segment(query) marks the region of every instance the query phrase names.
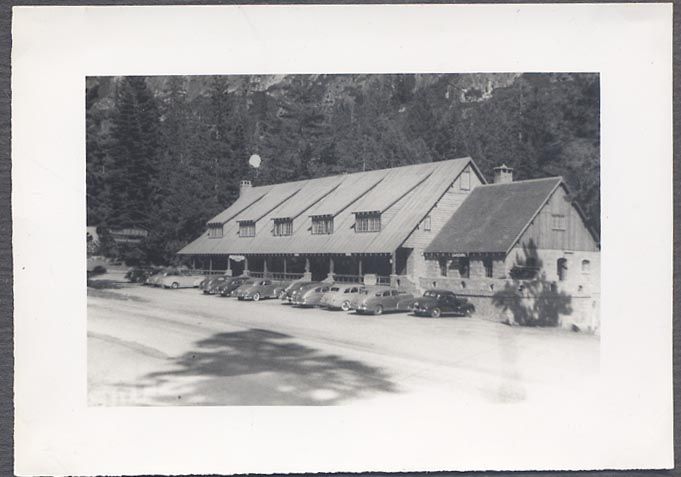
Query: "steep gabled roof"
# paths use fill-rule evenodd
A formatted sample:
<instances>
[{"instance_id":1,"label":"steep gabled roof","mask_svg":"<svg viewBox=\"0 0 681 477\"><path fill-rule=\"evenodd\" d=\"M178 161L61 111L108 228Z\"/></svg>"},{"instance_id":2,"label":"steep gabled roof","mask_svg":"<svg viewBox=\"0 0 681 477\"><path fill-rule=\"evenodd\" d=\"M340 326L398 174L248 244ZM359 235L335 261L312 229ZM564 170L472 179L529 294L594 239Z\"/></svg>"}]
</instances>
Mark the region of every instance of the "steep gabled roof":
<instances>
[{"instance_id":1,"label":"steep gabled roof","mask_svg":"<svg viewBox=\"0 0 681 477\"><path fill-rule=\"evenodd\" d=\"M562 184L562 177L548 178L478 186L469 195L426 249L425 253L507 253L553 193Z\"/></svg>"},{"instance_id":2,"label":"steep gabled roof","mask_svg":"<svg viewBox=\"0 0 681 477\"><path fill-rule=\"evenodd\" d=\"M389 169L360 172L274 185L267 188L255 187L247 192L249 199L260 196L252 205L236 213L236 203L217 217L232 217L223 223L223 238L208 238L205 233L178 253L186 254L303 254L390 253L397 249L452 183L469 164L477 171L470 157L437 162L417 164ZM356 233L354 211L383 211L380 233ZM312 217L320 215L334 216L334 233L326 235L313 235L311 231ZM293 218L293 233L289 236L273 236L271 220L278 218ZM255 237L239 237L238 232L240 220L257 221Z\"/></svg>"},{"instance_id":3,"label":"steep gabled roof","mask_svg":"<svg viewBox=\"0 0 681 477\"><path fill-rule=\"evenodd\" d=\"M280 207L294 196L299 193L306 183L306 181L291 182L273 185L263 198L244 210L234 218L235 222L248 221L256 222L262 219L268 215L274 210Z\"/></svg>"},{"instance_id":4,"label":"steep gabled roof","mask_svg":"<svg viewBox=\"0 0 681 477\"><path fill-rule=\"evenodd\" d=\"M308 181L307 181L297 194L274 211L272 219L294 219L312 207L322 199L336 189L343 180L343 176L332 176Z\"/></svg>"},{"instance_id":5,"label":"steep gabled roof","mask_svg":"<svg viewBox=\"0 0 681 477\"><path fill-rule=\"evenodd\" d=\"M261 199L271 190L272 186L263 186L255 188L243 190L239 198L228 208L207 222L208 225L214 224L218 225L223 224L231 220L248 208Z\"/></svg>"}]
</instances>

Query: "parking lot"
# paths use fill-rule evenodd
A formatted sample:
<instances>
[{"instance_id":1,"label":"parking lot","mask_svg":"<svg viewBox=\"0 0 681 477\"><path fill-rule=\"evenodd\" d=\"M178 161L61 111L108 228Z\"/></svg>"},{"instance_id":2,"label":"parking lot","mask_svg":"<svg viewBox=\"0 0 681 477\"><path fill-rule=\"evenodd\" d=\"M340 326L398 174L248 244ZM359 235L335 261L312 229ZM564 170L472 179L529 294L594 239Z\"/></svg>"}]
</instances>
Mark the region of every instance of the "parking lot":
<instances>
[{"instance_id":1,"label":"parking lot","mask_svg":"<svg viewBox=\"0 0 681 477\"><path fill-rule=\"evenodd\" d=\"M454 402L481 401L506 404L540 398L552 393L579 392L598 376L599 337L557 329L511 327L473 317L421 318L405 313L365 316L347 312L296 308L274 299L253 303L203 294L197 289L170 290L123 283L122 274L110 273L96 278L94 287L88 289L88 397L90 405L316 405L435 400Z\"/></svg>"}]
</instances>

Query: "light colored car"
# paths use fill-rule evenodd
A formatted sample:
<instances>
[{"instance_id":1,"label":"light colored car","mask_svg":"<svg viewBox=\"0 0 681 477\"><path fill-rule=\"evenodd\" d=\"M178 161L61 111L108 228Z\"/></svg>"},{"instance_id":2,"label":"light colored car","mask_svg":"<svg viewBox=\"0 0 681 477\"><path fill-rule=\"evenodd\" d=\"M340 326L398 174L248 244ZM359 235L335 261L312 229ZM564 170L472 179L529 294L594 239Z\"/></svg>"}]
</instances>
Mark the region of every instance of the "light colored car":
<instances>
[{"instance_id":1,"label":"light colored car","mask_svg":"<svg viewBox=\"0 0 681 477\"><path fill-rule=\"evenodd\" d=\"M294 298L293 304L302 307L311 307L318 306L321 300L323 295L328 292L332 285L330 284L322 284L310 288L303 292L298 294Z\"/></svg>"},{"instance_id":2,"label":"light colored car","mask_svg":"<svg viewBox=\"0 0 681 477\"><path fill-rule=\"evenodd\" d=\"M158 282L161 287L176 289L181 288L190 288L197 287L199 283L203 278L193 274L188 271L172 271L166 273Z\"/></svg>"},{"instance_id":3,"label":"light colored car","mask_svg":"<svg viewBox=\"0 0 681 477\"><path fill-rule=\"evenodd\" d=\"M411 311L415 297L411 294L395 288L377 287L366 288L358 293L354 298L351 308L360 314L364 314L371 313L378 316L384 312L406 312Z\"/></svg>"},{"instance_id":4,"label":"light colored car","mask_svg":"<svg viewBox=\"0 0 681 477\"><path fill-rule=\"evenodd\" d=\"M247 300L258 301L261 299L274 298L278 298L289 282L280 282L267 279L258 279L254 283L247 286L241 286L237 294L238 300Z\"/></svg>"},{"instance_id":5,"label":"light colored car","mask_svg":"<svg viewBox=\"0 0 681 477\"><path fill-rule=\"evenodd\" d=\"M145 285L154 286L161 286L160 284L161 280L167 276L168 274L173 272L172 270L164 269L151 276L145 281Z\"/></svg>"},{"instance_id":6,"label":"light colored car","mask_svg":"<svg viewBox=\"0 0 681 477\"><path fill-rule=\"evenodd\" d=\"M364 287L362 284L354 283L350 283L346 284L336 284L329 289L322 297L319 304L322 307L329 309L339 309L345 311L349 311L353 300Z\"/></svg>"}]
</instances>

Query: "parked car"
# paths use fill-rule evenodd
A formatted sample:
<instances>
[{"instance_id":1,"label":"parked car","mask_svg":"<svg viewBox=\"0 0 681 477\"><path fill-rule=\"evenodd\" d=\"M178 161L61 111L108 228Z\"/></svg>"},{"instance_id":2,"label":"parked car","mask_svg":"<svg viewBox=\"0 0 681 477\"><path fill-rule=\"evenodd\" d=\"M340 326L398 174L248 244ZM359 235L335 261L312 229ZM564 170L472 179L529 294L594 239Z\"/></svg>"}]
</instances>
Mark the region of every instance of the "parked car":
<instances>
[{"instance_id":1,"label":"parked car","mask_svg":"<svg viewBox=\"0 0 681 477\"><path fill-rule=\"evenodd\" d=\"M225 275L220 275L218 276L210 276L203 279L199 285L199 288L204 292L202 293L212 295L216 294L219 285L236 279L237 278Z\"/></svg>"},{"instance_id":2,"label":"parked car","mask_svg":"<svg viewBox=\"0 0 681 477\"><path fill-rule=\"evenodd\" d=\"M413 307L414 313L418 316L428 316L436 318L446 313L453 313L468 316L472 315L476 308L464 297L460 297L450 290L432 289L425 292L423 296L415 300Z\"/></svg>"},{"instance_id":3,"label":"parked car","mask_svg":"<svg viewBox=\"0 0 681 477\"><path fill-rule=\"evenodd\" d=\"M147 278L144 284L151 286L160 286L160 281L166 276L170 273L172 273L175 271L172 269L161 269L156 273Z\"/></svg>"},{"instance_id":4,"label":"parked car","mask_svg":"<svg viewBox=\"0 0 681 477\"><path fill-rule=\"evenodd\" d=\"M354 298L351 307L359 314L369 314L380 315L385 312L407 312L411 310L414 302L414 295L395 288L377 287L363 288Z\"/></svg>"},{"instance_id":5,"label":"parked car","mask_svg":"<svg viewBox=\"0 0 681 477\"><path fill-rule=\"evenodd\" d=\"M312 288L320 284L320 282L300 281L296 281L287 286L283 293L281 298L284 303L292 304L294 301L294 297L302 291L307 289Z\"/></svg>"},{"instance_id":6,"label":"parked car","mask_svg":"<svg viewBox=\"0 0 681 477\"><path fill-rule=\"evenodd\" d=\"M149 267L133 267L126 272L125 278L129 281L133 283L143 283L151 276L157 273L160 269Z\"/></svg>"},{"instance_id":7,"label":"parked car","mask_svg":"<svg viewBox=\"0 0 681 477\"><path fill-rule=\"evenodd\" d=\"M351 304L354 298L365 287L361 284L355 283L346 283L342 284L337 284L333 286L321 297L319 306L329 309L333 309L347 311L351 310Z\"/></svg>"},{"instance_id":8,"label":"parked car","mask_svg":"<svg viewBox=\"0 0 681 477\"><path fill-rule=\"evenodd\" d=\"M332 285L330 284L320 284L320 285L307 289L303 292L297 294L292 304L299 306L304 307L311 307L318 306L320 302L323 295L328 292Z\"/></svg>"},{"instance_id":9,"label":"parked car","mask_svg":"<svg viewBox=\"0 0 681 477\"><path fill-rule=\"evenodd\" d=\"M184 271L174 271L166 272L166 274L158 280L158 286L175 289L182 288L190 288L198 286L197 280L197 276L188 271L182 270Z\"/></svg>"},{"instance_id":10,"label":"parked car","mask_svg":"<svg viewBox=\"0 0 681 477\"><path fill-rule=\"evenodd\" d=\"M240 300L247 300L258 301L261 299L274 298L278 298L283 290L285 289L289 282L274 281L270 279L259 279L249 286L241 286L236 298Z\"/></svg>"},{"instance_id":11,"label":"parked car","mask_svg":"<svg viewBox=\"0 0 681 477\"><path fill-rule=\"evenodd\" d=\"M223 297L236 296L238 291L240 287L250 285L254 283L254 280L247 277L238 277L231 281L226 281L216 286L216 293Z\"/></svg>"}]
</instances>

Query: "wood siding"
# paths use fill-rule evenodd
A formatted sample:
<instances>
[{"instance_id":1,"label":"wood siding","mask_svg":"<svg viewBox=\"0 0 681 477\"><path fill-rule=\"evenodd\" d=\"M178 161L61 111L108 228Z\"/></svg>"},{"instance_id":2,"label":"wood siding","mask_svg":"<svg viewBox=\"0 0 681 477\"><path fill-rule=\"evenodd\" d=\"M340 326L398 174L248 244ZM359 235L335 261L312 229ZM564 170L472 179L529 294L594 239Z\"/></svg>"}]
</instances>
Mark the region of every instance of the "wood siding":
<instances>
[{"instance_id":1,"label":"wood siding","mask_svg":"<svg viewBox=\"0 0 681 477\"><path fill-rule=\"evenodd\" d=\"M431 218L431 231L424 231L422 220L418 226L409 236L404 242L403 247L413 248L421 253L433 239L441 230L444 225L451 217L468 195L471 190L482 183L480 179L470 165L463 171L470 170L470 190L461 190L461 176L457 177L436 204L429 210L423 210L422 219L429 214Z\"/></svg>"},{"instance_id":2,"label":"wood siding","mask_svg":"<svg viewBox=\"0 0 681 477\"><path fill-rule=\"evenodd\" d=\"M467 197L471 190L483 183L474 168L469 165L462 172L469 171L470 177L470 190L461 190L461 175L456 177L439 200L429 209L423 209L421 220L405 241L401 247L414 249L407 260L408 274L413 277L430 276L428 264L423 255L424 250L437 235ZM429 215L431 220L431 226L430 231L426 231L423 226L423 219Z\"/></svg>"},{"instance_id":3,"label":"wood siding","mask_svg":"<svg viewBox=\"0 0 681 477\"><path fill-rule=\"evenodd\" d=\"M541 210L520 237L517 246L522 246L533 242L538 249L586 251L598 251L598 246L575 207L568 201L565 189L559 186ZM564 217L565 230L558 230L554 228L554 219L555 215Z\"/></svg>"}]
</instances>

